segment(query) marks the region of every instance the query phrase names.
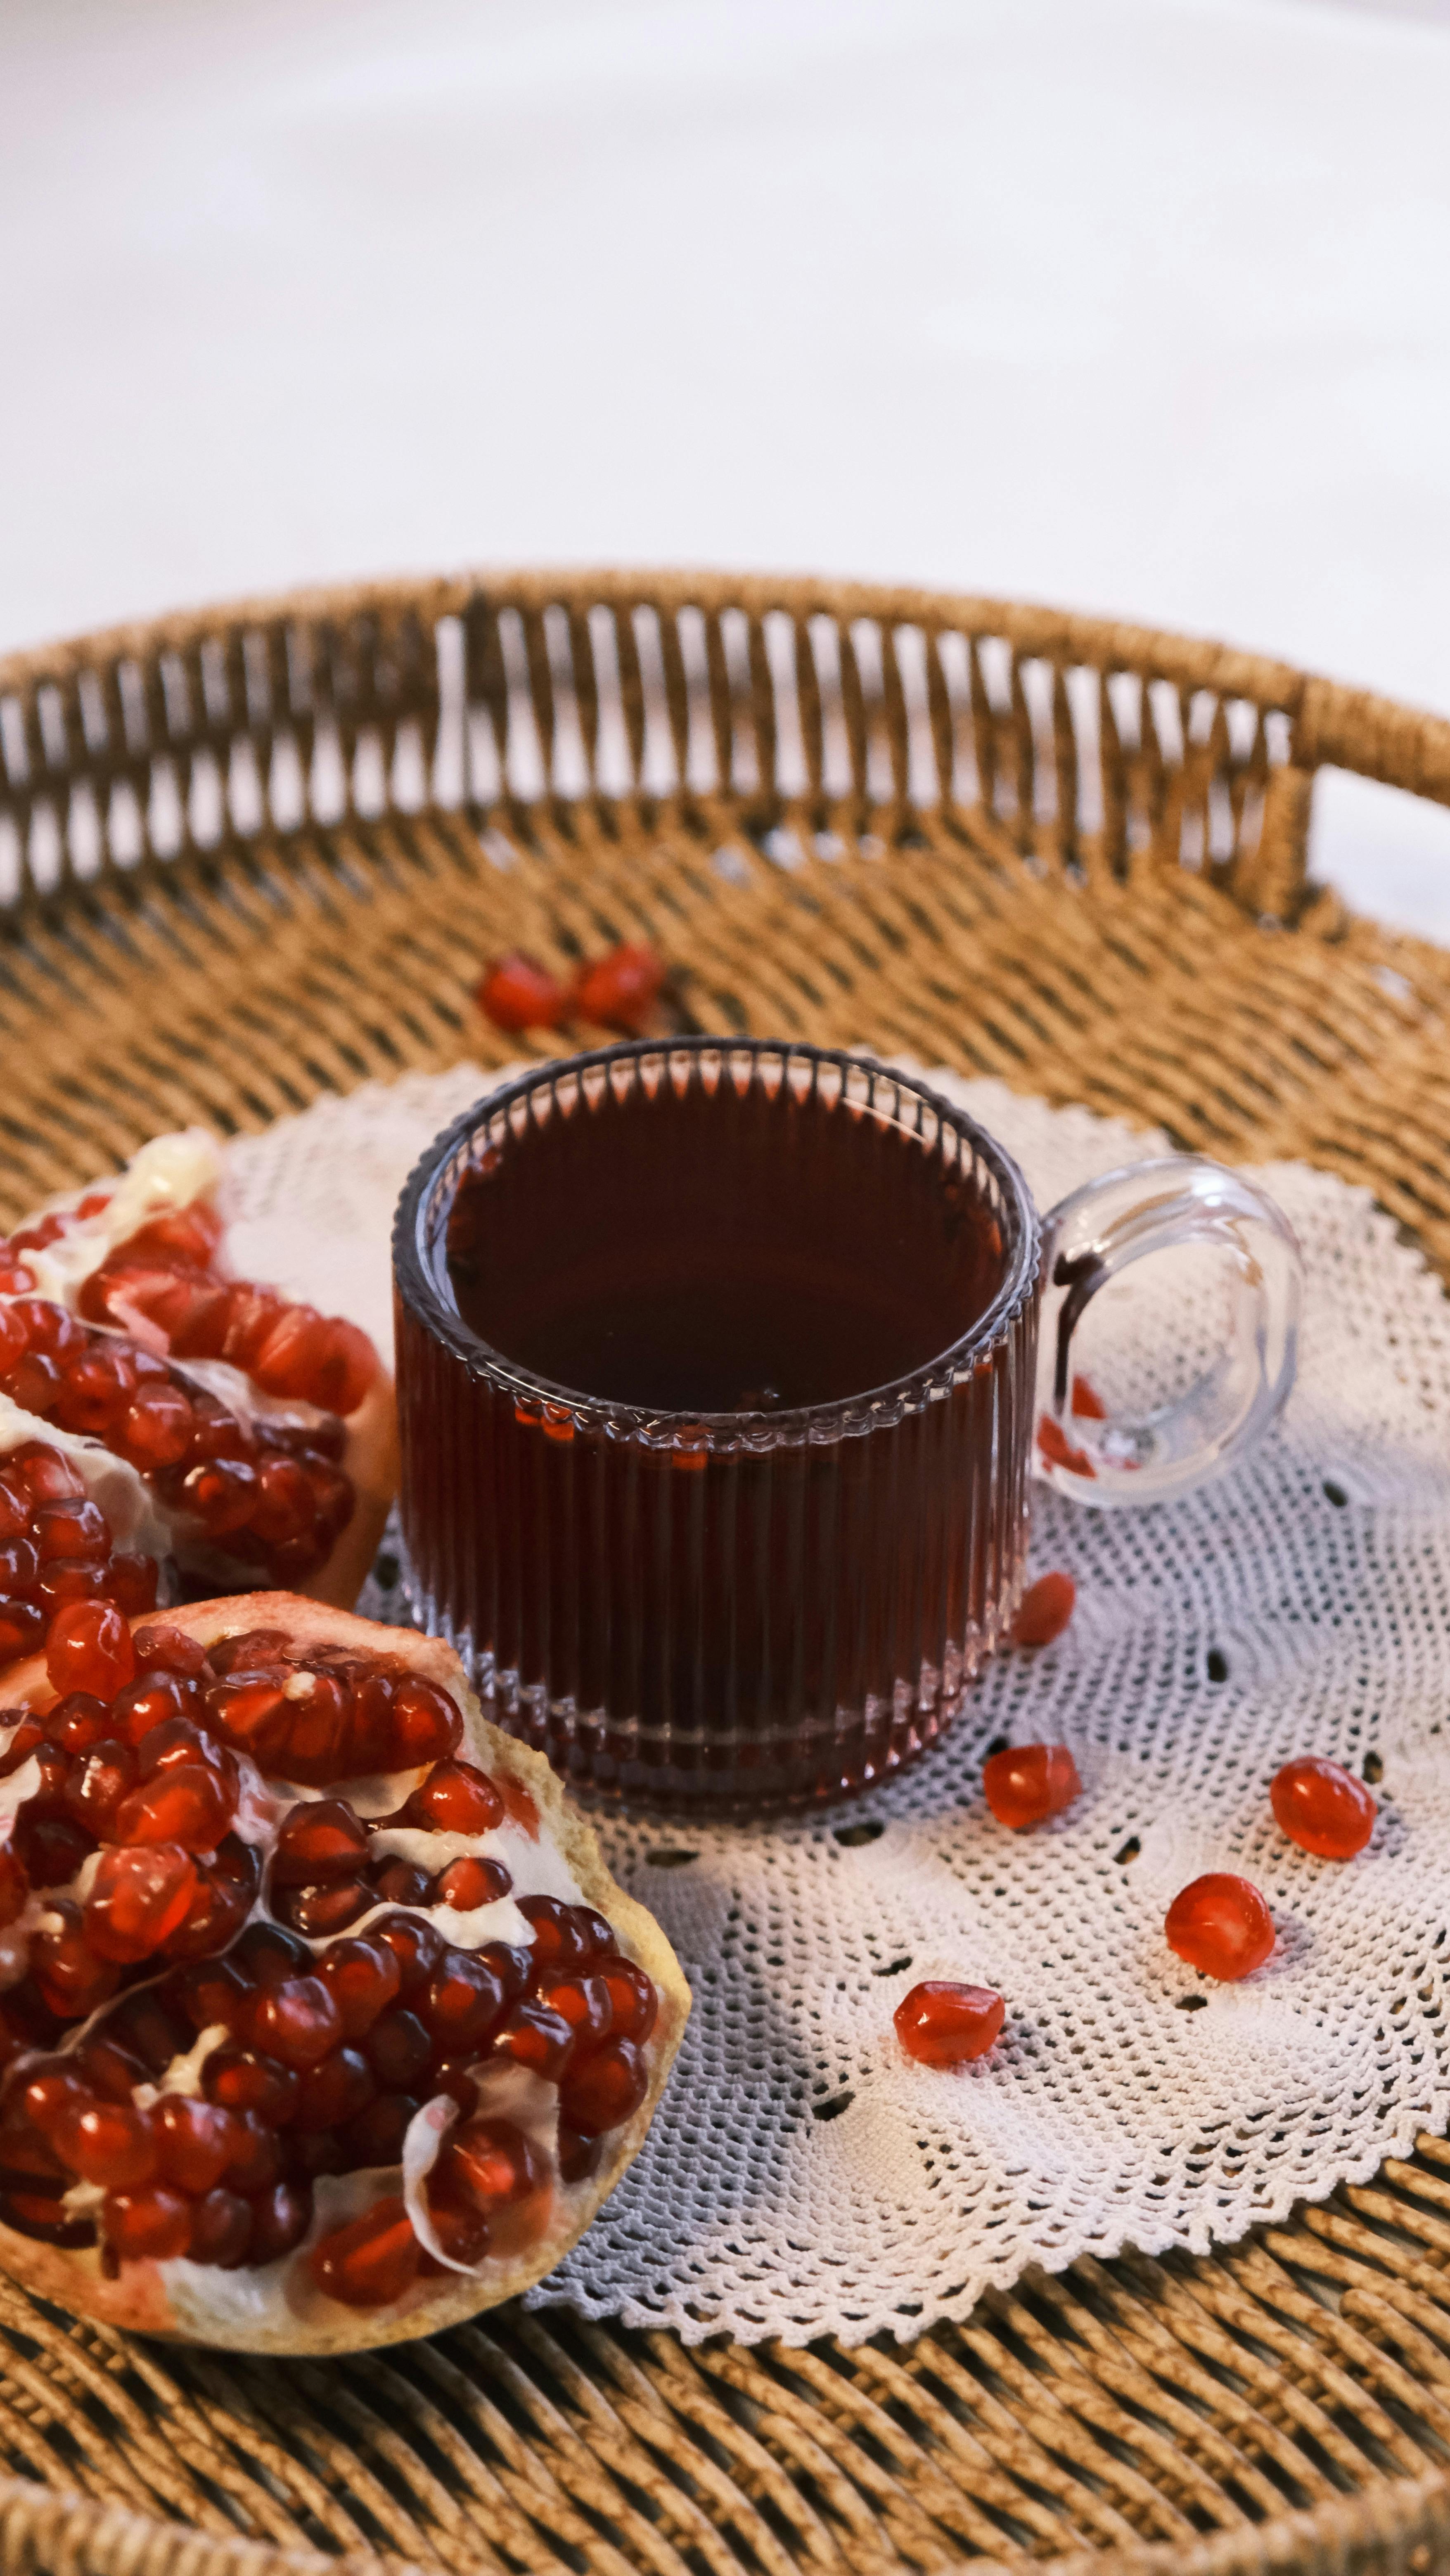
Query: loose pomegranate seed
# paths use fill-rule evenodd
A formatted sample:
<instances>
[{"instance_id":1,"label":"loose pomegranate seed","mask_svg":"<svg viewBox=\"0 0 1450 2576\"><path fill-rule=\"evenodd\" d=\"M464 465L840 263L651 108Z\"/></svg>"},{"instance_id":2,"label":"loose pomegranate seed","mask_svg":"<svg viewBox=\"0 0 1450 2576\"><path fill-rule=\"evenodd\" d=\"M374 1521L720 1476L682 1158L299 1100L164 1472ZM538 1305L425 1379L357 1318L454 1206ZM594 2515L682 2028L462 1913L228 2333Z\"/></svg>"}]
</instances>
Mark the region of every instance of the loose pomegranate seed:
<instances>
[{"instance_id":1,"label":"loose pomegranate seed","mask_svg":"<svg viewBox=\"0 0 1450 2576\"><path fill-rule=\"evenodd\" d=\"M258 2266L278 2260L293 2251L306 2234L312 2218L312 2196L309 2189L292 2182L277 2182L251 2200L252 2221L248 2257L250 2263Z\"/></svg>"},{"instance_id":2,"label":"loose pomegranate seed","mask_svg":"<svg viewBox=\"0 0 1450 2576\"><path fill-rule=\"evenodd\" d=\"M491 1965L475 1954L448 1948L434 1973L420 2003L420 2017L433 2038L451 2051L482 2044L501 2017L505 2007L504 1983Z\"/></svg>"},{"instance_id":3,"label":"loose pomegranate seed","mask_svg":"<svg viewBox=\"0 0 1450 2576\"><path fill-rule=\"evenodd\" d=\"M637 1964L615 1955L607 1955L599 1961L595 1973L605 1986L609 1997L611 2016L610 2028L613 2034L642 2044L652 2035L658 2017L658 1996L652 1980Z\"/></svg>"},{"instance_id":4,"label":"loose pomegranate seed","mask_svg":"<svg viewBox=\"0 0 1450 2576\"><path fill-rule=\"evenodd\" d=\"M1251 1974L1270 1956L1276 1941L1270 1909L1259 1890L1243 1877L1227 1873L1209 1873L1190 1883L1175 1897L1165 1920L1165 1935L1171 1949L1191 1966L1220 1981L1235 1982Z\"/></svg>"},{"instance_id":5,"label":"loose pomegranate seed","mask_svg":"<svg viewBox=\"0 0 1450 2576\"><path fill-rule=\"evenodd\" d=\"M322 2238L309 2254L309 2270L318 2289L341 2303L359 2309L381 2308L400 2299L418 2277L422 2253L401 2196L384 2199L356 2220Z\"/></svg>"},{"instance_id":6,"label":"loose pomegranate seed","mask_svg":"<svg viewBox=\"0 0 1450 2576\"><path fill-rule=\"evenodd\" d=\"M471 1911L498 1901L509 1893L513 1884L511 1875L501 1862L487 1858L462 1856L449 1863L431 1883L428 1901L462 1911Z\"/></svg>"},{"instance_id":7,"label":"loose pomegranate seed","mask_svg":"<svg viewBox=\"0 0 1450 2576\"><path fill-rule=\"evenodd\" d=\"M398 2005L378 2017L367 2033L363 2044L368 2060L381 2083L391 2089L407 2089L427 2065L432 2055L432 2042L424 2023L412 2012Z\"/></svg>"},{"instance_id":8,"label":"loose pomegranate seed","mask_svg":"<svg viewBox=\"0 0 1450 2576\"><path fill-rule=\"evenodd\" d=\"M241 2124L228 2112L198 2096L166 2095L152 2108L150 2121L160 2179L193 2196L205 2195L226 2176L242 2144Z\"/></svg>"},{"instance_id":9,"label":"loose pomegranate seed","mask_svg":"<svg viewBox=\"0 0 1450 2576\"><path fill-rule=\"evenodd\" d=\"M570 988L532 958L520 952L512 952L489 965L475 988L475 998L482 1012L500 1029L513 1034L535 1027L556 1027L569 1015Z\"/></svg>"},{"instance_id":10,"label":"loose pomegranate seed","mask_svg":"<svg viewBox=\"0 0 1450 2576\"><path fill-rule=\"evenodd\" d=\"M1042 1415L1037 1432L1038 1445L1046 1461L1088 1478L1095 1478L1095 1465L1085 1451L1072 1444L1058 1422L1051 1415Z\"/></svg>"},{"instance_id":11,"label":"loose pomegranate seed","mask_svg":"<svg viewBox=\"0 0 1450 2576\"><path fill-rule=\"evenodd\" d=\"M1343 1860L1355 1856L1370 1841L1378 1805L1363 1782L1338 1765L1322 1757L1307 1756L1294 1759L1280 1768L1271 1785L1270 1798L1275 1819L1288 1837L1306 1851L1321 1858Z\"/></svg>"},{"instance_id":12,"label":"loose pomegranate seed","mask_svg":"<svg viewBox=\"0 0 1450 2576\"><path fill-rule=\"evenodd\" d=\"M580 973L574 995L575 1008L580 1018L631 1035L643 1034L664 981L665 968L659 957L646 945L623 943Z\"/></svg>"},{"instance_id":13,"label":"loose pomegranate seed","mask_svg":"<svg viewBox=\"0 0 1450 2576\"><path fill-rule=\"evenodd\" d=\"M1023 1593L1012 1627L1012 1641L1020 1646L1041 1646L1052 1642L1063 1633L1071 1618L1075 1606L1076 1586L1072 1577L1061 1571L1053 1571L1040 1578Z\"/></svg>"},{"instance_id":14,"label":"loose pomegranate seed","mask_svg":"<svg viewBox=\"0 0 1450 2576\"><path fill-rule=\"evenodd\" d=\"M641 2105L648 2090L648 2072L638 2045L626 2039L612 2039L567 2067L560 2092L560 2117L582 2135L597 2135L624 2124Z\"/></svg>"},{"instance_id":15,"label":"loose pomegranate seed","mask_svg":"<svg viewBox=\"0 0 1450 2576\"><path fill-rule=\"evenodd\" d=\"M158 2184L134 2190L112 2191L102 2205L101 2222L106 2241L123 2260L147 2258L163 2262L186 2253L190 2240L191 2206L185 2197L166 2185Z\"/></svg>"},{"instance_id":16,"label":"loose pomegranate seed","mask_svg":"<svg viewBox=\"0 0 1450 2576\"><path fill-rule=\"evenodd\" d=\"M560 2081L574 2045L574 2030L562 2015L527 1997L512 2008L500 2028L496 2048L546 2081Z\"/></svg>"},{"instance_id":17,"label":"loose pomegranate seed","mask_svg":"<svg viewBox=\"0 0 1450 2576\"><path fill-rule=\"evenodd\" d=\"M197 1870L189 1853L174 1842L140 1847L113 1847L102 1851L83 1911L84 1936L91 1951L101 1958L127 1964L148 1959L183 1922L197 1889Z\"/></svg>"},{"instance_id":18,"label":"loose pomegranate seed","mask_svg":"<svg viewBox=\"0 0 1450 2576\"><path fill-rule=\"evenodd\" d=\"M939 2068L952 2067L976 2059L991 2048L1003 2028L1006 2010L1001 1996L991 1990L949 1980L927 1980L915 1985L897 2007L892 2019L905 2053L926 2065Z\"/></svg>"},{"instance_id":19,"label":"loose pomegranate seed","mask_svg":"<svg viewBox=\"0 0 1450 2576\"><path fill-rule=\"evenodd\" d=\"M298 2091L294 2126L305 2131L338 2128L361 2114L372 2100L377 2087L374 2072L359 2046L344 2044L333 2049L326 2057L303 2073Z\"/></svg>"},{"instance_id":20,"label":"loose pomegranate seed","mask_svg":"<svg viewBox=\"0 0 1450 2576\"><path fill-rule=\"evenodd\" d=\"M987 1804L997 1821L1017 1831L1064 1811L1080 1795L1082 1785L1073 1756L1066 1746L1036 1744L1008 1749L989 1757L983 1767L983 1786Z\"/></svg>"},{"instance_id":21,"label":"loose pomegranate seed","mask_svg":"<svg viewBox=\"0 0 1450 2576\"><path fill-rule=\"evenodd\" d=\"M52 1623L46 1642L46 1667L49 1680L59 1695L80 1690L108 1699L134 1676L134 1659L130 1632L122 1615L110 1602L79 1602L62 1609Z\"/></svg>"},{"instance_id":22,"label":"loose pomegranate seed","mask_svg":"<svg viewBox=\"0 0 1450 2576\"><path fill-rule=\"evenodd\" d=\"M437 1762L426 1780L411 1794L402 1813L408 1822L428 1829L478 1835L501 1825L505 1812L504 1801L495 1782L486 1774L467 1762L454 1760Z\"/></svg>"}]
</instances>

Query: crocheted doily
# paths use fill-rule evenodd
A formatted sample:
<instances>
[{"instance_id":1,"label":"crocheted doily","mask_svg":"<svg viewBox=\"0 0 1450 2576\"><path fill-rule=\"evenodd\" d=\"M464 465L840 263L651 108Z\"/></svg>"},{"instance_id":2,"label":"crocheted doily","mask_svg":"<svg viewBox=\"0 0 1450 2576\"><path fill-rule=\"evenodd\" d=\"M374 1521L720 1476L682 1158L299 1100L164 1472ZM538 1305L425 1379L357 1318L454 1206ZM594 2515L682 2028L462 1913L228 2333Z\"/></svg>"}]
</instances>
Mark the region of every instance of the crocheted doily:
<instances>
[{"instance_id":1,"label":"crocheted doily","mask_svg":"<svg viewBox=\"0 0 1450 2576\"><path fill-rule=\"evenodd\" d=\"M809 1819L741 1827L599 1819L608 1864L664 1923L694 1988L695 2009L671 2085L644 2151L591 2230L535 2297L700 2337L908 2336L1024 2271L1123 2248L1205 2250L1375 2167L1450 2113L1445 1975L1450 1873L1450 1304L1368 1195L1297 1164L1258 1173L1300 1233L1308 1280L1299 1382L1279 1426L1251 1461L1184 1502L1096 1514L1037 1488L1032 1570L1064 1565L1078 1581L1078 1611L1055 1647L1001 1655L971 1693L945 1746L891 1787ZM400 1182L430 1137L486 1086L474 1068L335 1099L230 1150L239 1264L389 1336L388 1234ZM1083 1329L1084 1364L1109 1403L1137 1404L1198 1367L1217 1330L1221 1283L1211 1255L1151 1262L1098 1299ZM1164 1149L1153 1135L940 1073L934 1076L1017 1155L1043 1209L1090 1173ZM1206 1869L1243 1871L1265 1892L1279 1935L1271 1962L1241 1986L1211 1986L1176 1961L1161 1933L1170 1897ZM1313 1750L1375 1779L1381 1812L1370 1848L1346 1866L1303 1855L1274 1826L1266 1789L1281 1761ZM893 2037L892 2009L913 1982L936 1974L991 1985L1007 1998L1007 2031L988 2058L950 2074L909 2063ZM994 1823L979 1792L983 1753L995 1739L1068 1743L1085 1791L1066 1817L1020 1837ZM387 1550L363 1608L405 1617Z\"/></svg>"}]
</instances>

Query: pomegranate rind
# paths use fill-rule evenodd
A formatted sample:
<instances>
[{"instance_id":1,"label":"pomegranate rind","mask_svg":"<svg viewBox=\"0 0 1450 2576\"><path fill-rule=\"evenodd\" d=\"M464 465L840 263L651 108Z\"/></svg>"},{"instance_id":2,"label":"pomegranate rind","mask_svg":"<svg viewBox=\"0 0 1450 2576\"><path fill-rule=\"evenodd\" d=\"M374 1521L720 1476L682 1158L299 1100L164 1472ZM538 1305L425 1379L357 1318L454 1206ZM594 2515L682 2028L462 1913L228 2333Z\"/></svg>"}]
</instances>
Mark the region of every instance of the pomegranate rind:
<instances>
[{"instance_id":1,"label":"pomegranate rind","mask_svg":"<svg viewBox=\"0 0 1450 2576\"><path fill-rule=\"evenodd\" d=\"M346 1418L347 1443L340 1465L354 1488L354 1511L324 1564L301 1590L301 1596L351 1612L377 1553L397 1488L399 1467L396 1401L392 1377L381 1367L357 1411Z\"/></svg>"},{"instance_id":2,"label":"pomegranate rind","mask_svg":"<svg viewBox=\"0 0 1450 2576\"><path fill-rule=\"evenodd\" d=\"M327 2314L298 2314L286 2298L282 2279L298 2255L251 2274L214 2274L145 2260L127 2261L115 2279L105 2278L96 2248L68 2250L42 2243L0 2224L0 2266L21 2285L81 2315L118 2328L190 2344L262 2353L321 2356L386 2346L442 2331L527 2290L553 2270L588 2228L643 2144L669 2077L690 2009L690 1990L673 1950L653 1916L618 1885L604 1865L593 1829L571 1802L548 1762L485 1719L454 1649L444 1641L366 1621L347 1611L292 1593L249 1593L142 1615L131 1622L133 1630L163 1620L210 1646L226 1636L262 1627L283 1629L297 1645L336 1643L361 1654L394 1656L453 1696L463 1715L462 1757L489 1771L505 1794L537 1809L540 1839L554 1845L577 1883L582 1900L608 1918L621 1949L650 1975L659 1997L659 2017L645 2049L649 2088L630 2121L602 2136L600 2167L588 2181L556 2190L549 2229L526 2253L490 2264L484 2280L454 2274L421 2283L390 2311L354 2311L327 2303ZM6 1702L43 1711L57 1698L40 1655L15 1664L6 1675ZM224 2290L214 2303L207 2284L239 2281L255 2289L245 2318Z\"/></svg>"}]
</instances>

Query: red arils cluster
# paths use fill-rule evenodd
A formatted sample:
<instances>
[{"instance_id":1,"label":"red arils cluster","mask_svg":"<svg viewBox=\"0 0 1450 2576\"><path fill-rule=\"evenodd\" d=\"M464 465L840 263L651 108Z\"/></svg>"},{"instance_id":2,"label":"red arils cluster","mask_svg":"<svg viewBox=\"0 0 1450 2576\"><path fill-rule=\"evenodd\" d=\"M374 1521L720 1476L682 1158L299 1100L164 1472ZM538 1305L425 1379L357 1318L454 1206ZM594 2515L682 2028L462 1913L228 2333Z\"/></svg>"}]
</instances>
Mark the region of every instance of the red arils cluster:
<instances>
[{"instance_id":1,"label":"red arils cluster","mask_svg":"<svg viewBox=\"0 0 1450 2576\"><path fill-rule=\"evenodd\" d=\"M555 2182L579 2183L598 2167L601 2136L631 2120L644 2098L658 1994L595 1909L540 1896L520 1900L531 1941L465 1948L448 1940L449 1921L510 1892L510 1873L495 1857L463 1853L429 1872L377 1845L387 1830L486 1834L515 1804L488 1774L457 1756L462 1720L448 1695L395 1661L303 1646L276 1629L239 1634L209 1649L161 1621L132 1634L106 1603L85 1602L91 1633L65 1641L74 1682L43 1717L16 1711L6 1770L34 1757L41 1777L0 1854L0 1916L14 1923L32 1886L54 1890L31 1940L27 1972L0 2003L0 2222L64 2247L100 2242L105 2261L182 2256L217 2267L260 2266L290 2254L311 2229L316 2178L399 2164L408 2123L428 2099L450 2095L461 2113L428 2184L433 2228L452 2260L471 2263L534 2243L547 2224ZM344 1796L300 1800L282 1817L265 1883L271 1919L256 1913L263 1857L234 1831L240 1784L236 1752L265 1739L269 1767L293 1778L430 1767L396 1817L362 1820ZM324 2293L356 2308L386 2304L439 2267L393 2194L313 2246L312 2275ZM558 2173L520 2128L490 2115L478 2088L490 2065L521 2065L559 2088ZM199 2062L199 2092L143 2097L207 2033L218 2034ZM65 2197L83 2182L105 2198L67 2211Z\"/></svg>"},{"instance_id":2,"label":"red arils cluster","mask_svg":"<svg viewBox=\"0 0 1450 2576\"><path fill-rule=\"evenodd\" d=\"M301 1583L323 1563L353 1514L353 1488L340 1466L347 1433L335 1413L303 1427L265 1416L246 1424L223 1401L139 1342L94 1328L51 1301L27 1294L0 1304L0 1389L26 1410L68 1431L94 1437L137 1469L167 1509L197 1527L201 1539L281 1585Z\"/></svg>"},{"instance_id":3,"label":"red arils cluster","mask_svg":"<svg viewBox=\"0 0 1450 2576\"><path fill-rule=\"evenodd\" d=\"M203 1202L160 1214L111 1251L80 1288L79 1313L93 1322L133 1331L141 1318L179 1359L222 1359L239 1368L268 1395L303 1401L344 1417L357 1409L378 1373L378 1357L367 1335L353 1324L291 1301L274 1289L219 1276L216 1264L222 1228L215 1211ZM15 1238L11 1250L25 1245L22 1236Z\"/></svg>"},{"instance_id":4,"label":"red arils cluster","mask_svg":"<svg viewBox=\"0 0 1450 2576\"><path fill-rule=\"evenodd\" d=\"M91 1498L78 1468L58 1450L43 1443L27 1441L0 1459L0 1663L38 1650L77 1605L110 1603L131 1616L155 1606L157 1570L150 1558L116 1550L110 1522ZM13 1308L0 1307L0 1335Z\"/></svg>"},{"instance_id":5,"label":"red arils cluster","mask_svg":"<svg viewBox=\"0 0 1450 2576\"><path fill-rule=\"evenodd\" d=\"M511 952L489 965L476 988L475 997L482 1011L499 1028L512 1034L533 1027L551 1028L578 1019L633 1035L645 1033L665 979L664 962L646 944L622 943L597 959L587 962L570 982L556 976L524 952Z\"/></svg>"}]
</instances>

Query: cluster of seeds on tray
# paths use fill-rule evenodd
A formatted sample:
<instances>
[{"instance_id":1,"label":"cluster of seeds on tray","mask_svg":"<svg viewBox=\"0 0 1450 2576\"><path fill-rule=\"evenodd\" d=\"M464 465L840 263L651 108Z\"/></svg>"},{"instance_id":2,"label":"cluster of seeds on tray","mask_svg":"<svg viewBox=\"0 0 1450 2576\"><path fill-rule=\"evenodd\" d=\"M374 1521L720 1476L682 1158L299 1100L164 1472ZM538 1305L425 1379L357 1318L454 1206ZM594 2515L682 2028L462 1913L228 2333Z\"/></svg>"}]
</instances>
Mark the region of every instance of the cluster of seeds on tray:
<instances>
[{"instance_id":1,"label":"cluster of seeds on tray","mask_svg":"<svg viewBox=\"0 0 1450 2576\"><path fill-rule=\"evenodd\" d=\"M27 1294L0 1299L0 1389L24 1410L65 1431L93 1437L138 1470L163 1507L233 1558L281 1586L302 1583L323 1563L353 1513L353 1488L341 1465L347 1433L337 1415L323 1412L302 1423L264 1416L245 1422L225 1401L138 1340L82 1321L56 1302Z\"/></svg>"},{"instance_id":2,"label":"cluster of seeds on tray","mask_svg":"<svg viewBox=\"0 0 1450 2576\"><path fill-rule=\"evenodd\" d=\"M641 943L623 943L583 965L571 980L559 977L526 953L514 951L491 962L474 990L478 1006L496 1027L512 1034L536 1027L552 1028L576 1020L635 1036L647 1032L665 981L666 967L655 951Z\"/></svg>"},{"instance_id":3,"label":"cluster of seeds on tray","mask_svg":"<svg viewBox=\"0 0 1450 2576\"><path fill-rule=\"evenodd\" d=\"M238 2268L277 2261L309 2234L317 2178L398 2165L408 2124L427 2101L449 2096L459 2114L428 2182L429 2215L438 2241L456 2264L520 2249L546 2226L554 2181L583 2182L599 2164L601 2138L633 2116L648 2089L644 2047L657 2021L657 1991L594 1908L536 1894L519 1899L528 1941L450 1942L449 1923L511 1892L511 1874L497 1858L462 1854L430 1873L372 1846L391 1829L480 1837L510 1817L528 1837L539 1825L528 1791L457 1758L462 1718L449 1695L389 1656L367 1657L260 1629L204 1647L164 1621L132 1633L109 1605L85 1603L91 1634L70 1644L62 1697L42 1717L14 1711L5 1774L34 1759L41 1777L0 1850L0 1917L16 1926L34 1886L49 1892L30 1933L27 1967L0 2003L0 2221L61 2247L99 2243L105 2264L146 2256ZM318 2288L347 2305L385 2305L438 2265L395 2192L319 2238L308 2255ZM424 1771L397 1813L363 1819L344 1797L298 1799L272 1823L270 1862L235 1830L243 1784L242 1752L275 1777L324 1786L354 1775ZM559 2089L557 2165L515 2121L491 2116L479 2083L516 2069Z\"/></svg>"},{"instance_id":4,"label":"cluster of seeds on tray","mask_svg":"<svg viewBox=\"0 0 1450 2576\"><path fill-rule=\"evenodd\" d=\"M126 1614L139 1614L155 1606L157 1569L151 1558L116 1548L113 1528L103 1509L88 1495L85 1481L72 1462L50 1445L28 1440L0 1458L0 1664L35 1651L53 1634L61 1639L75 1623L68 1615L80 1604L105 1601Z\"/></svg>"}]
</instances>

